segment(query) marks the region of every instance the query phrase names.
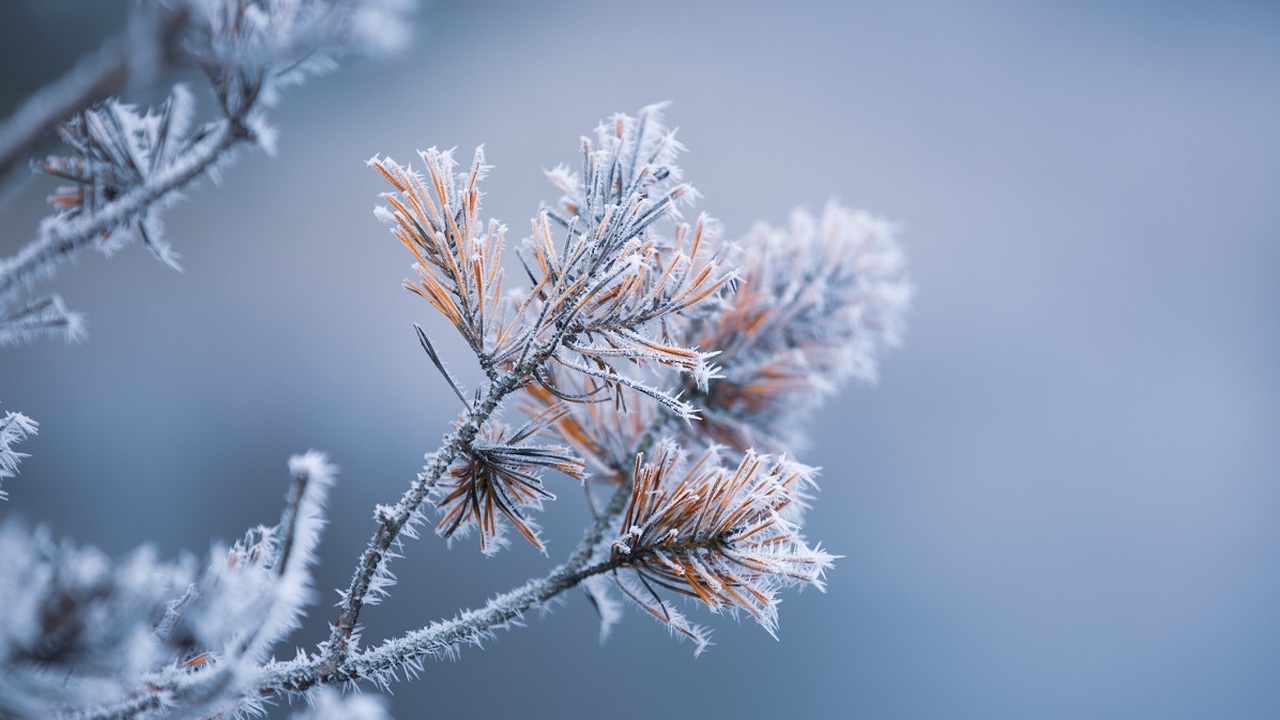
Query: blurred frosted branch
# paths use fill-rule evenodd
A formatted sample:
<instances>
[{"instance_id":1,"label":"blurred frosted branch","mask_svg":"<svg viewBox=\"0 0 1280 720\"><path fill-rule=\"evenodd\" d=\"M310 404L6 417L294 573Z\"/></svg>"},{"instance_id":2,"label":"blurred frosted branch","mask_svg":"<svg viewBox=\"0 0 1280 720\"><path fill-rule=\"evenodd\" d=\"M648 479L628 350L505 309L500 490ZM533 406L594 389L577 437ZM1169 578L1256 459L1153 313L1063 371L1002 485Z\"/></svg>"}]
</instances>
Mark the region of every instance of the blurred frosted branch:
<instances>
[{"instance_id":1,"label":"blurred frosted branch","mask_svg":"<svg viewBox=\"0 0 1280 720\"><path fill-rule=\"evenodd\" d=\"M0 187L13 182L13 176L25 167L27 160L34 155L42 141L53 131L56 126L75 113L121 90L125 84L128 53L122 48L126 43L115 40L94 54L81 60L69 73L41 89L22 104L0 129Z\"/></svg>"},{"instance_id":2,"label":"blurred frosted branch","mask_svg":"<svg viewBox=\"0 0 1280 720\"><path fill-rule=\"evenodd\" d=\"M20 105L11 117L0 126L0 187L8 185L57 126L80 111L128 89L148 84L159 69L171 63L177 33L185 21L185 12L168 13L162 5L142 6L132 16L128 27L122 36L111 39L98 50L81 59L70 71L40 89Z\"/></svg>"},{"instance_id":3,"label":"blurred frosted branch","mask_svg":"<svg viewBox=\"0 0 1280 720\"><path fill-rule=\"evenodd\" d=\"M147 547L117 562L93 549L54 544L45 531L29 532L13 521L0 524L0 653L0 717L131 717L154 710L193 716L251 711L263 703L253 679L270 651L296 626L311 595L310 572L324 519L323 506L336 472L321 453L295 456L289 463L294 482L281 520L276 526L255 528L229 548L213 547L203 573L197 576L191 557L164 563Z\"/></svg>"},{"instance_id":4,"label":"blurred frosted branch","mask_svg":"<svg viewBox=\"0 0 1280 720\"><path fill-rule=\"evenodd\" d=\"M268 152L274 152L275 132L266 121L266 111L278 100L280 90L330 69L346 54L381 55L394 51L406 42L405 3L394 0L150 0L137 4L128 32L24 103L0 131L0 177L30 155L51 126L61 123L59 134L72 152L37 164L38 170L71 182L49 197L56 213L42 222L36 236L11 257L0 259L0 342L15 342L48 333L74 339L82 327L74 314L65 312L56 296L49 298L38 315L19 296L38 279L50 277L61 262L90 246L108 255L138 239L164 263L177 267L176 258L164 239L158 214L201 178L213 177L231 161L233 147L251 141ZM198 72L210 83L222 117L191 129L194 100L182 85L175 85L167 101L155 112L142 113L108 95L150 81L163 71Z\"/></svg>"}]
</instances>

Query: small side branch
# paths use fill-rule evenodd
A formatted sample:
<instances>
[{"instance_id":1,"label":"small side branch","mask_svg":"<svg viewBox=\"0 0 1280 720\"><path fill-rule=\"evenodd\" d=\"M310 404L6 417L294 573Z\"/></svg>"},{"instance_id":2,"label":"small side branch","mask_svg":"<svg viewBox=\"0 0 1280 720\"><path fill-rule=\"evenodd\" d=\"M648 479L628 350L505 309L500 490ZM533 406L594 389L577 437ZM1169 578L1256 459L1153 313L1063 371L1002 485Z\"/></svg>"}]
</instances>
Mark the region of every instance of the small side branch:
<instances>
[{"instance_id":1,"label":"small side branch","mask_svg":"<svg viewBox=\"0 0 1280 720\"><path fill-rule=\"evenodd\" d=\"M621 565L611 558L592 565L587 565L605 541L608 529L621 512L630 496L632 485L629 478L613 495L606 509L597 519L567 561L546 575L496 597L480 608L462 612L450 620L436 622L370 649L351 654L334 665L323 657L276 663L266 666L260 676L259 685L261 693L299 693L321 684L329 685L363 679L378 681L399 668L419 664L423 659L449 655L459 646L484 639L530 610L577 586L587 578L614 570Z\"/></svg>"},{"instance_id":2,"label":"small side branch","mask_svg":"<svg viewBox=\"0 0 1280 720\"><path fill-rule=\"evenodd\" d=\"M212 167L222 160L234 145L251 137L247 129L237 122L224 119L213 124L184 154L183 161L174 163L159 170L149 180L93 214L47 223L38 236L12 257L0 261L0 298L16 293L23 284L30 283L40 276L51 274L56 265L97 240L103 235L146 208L170 198L201 177Z\"/></svg>"},{"instance_id":3,"label":"small side branch","mask_svg":"<svg viewBox=\"0 0 1280 720\"><path fill-rule=\"evenodd\" d=\"M431 456L431 461L397 503L379 514L380 525L361 556L349 587L345 593L339 618L333 625L325 657L324 669L321 674L326 677L338 671L349 651L360 613L367 601L376 577L382 573L401 534L417 513L418 509L460 453L471 446L485 421L496 411L503 399L523 385L538 365L545 361L546 353L538 353L490 386L482 399L470 411L466 421L445 438L441 448Z\"/></svg>"}]
</instances>

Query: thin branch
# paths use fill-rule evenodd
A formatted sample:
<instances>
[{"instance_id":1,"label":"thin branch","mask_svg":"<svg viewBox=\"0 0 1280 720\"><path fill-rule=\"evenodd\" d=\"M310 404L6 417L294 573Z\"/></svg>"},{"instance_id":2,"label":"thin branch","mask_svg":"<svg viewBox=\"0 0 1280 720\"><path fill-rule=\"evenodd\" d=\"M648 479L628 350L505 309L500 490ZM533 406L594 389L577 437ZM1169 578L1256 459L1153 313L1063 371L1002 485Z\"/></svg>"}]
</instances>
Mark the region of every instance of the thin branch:
<instances>
[{"instance_id":1,"label":"thin branch","mask_svg":"<svg viewBox=\"0 0 1280 720\"><path fill-rule=\"evenodd\" d=\"M629 480L616 489L607 507L589 530L566 562L542 577L493 598L481 608L461 612L452 619L436 622L370 649L352 654L333 667L325 657L319 657L269 664L263 668L258 685L262 693L281 692L298 693L320 684L329 685L361 679L377 679L394 670L430 657L450 654L459 645L482 640L533 608L547 602L590 577L616 569L621 563L613 558L588 567L589 562L606 538L606 532L629 500L632 485Z\"/></svg>"},{"instance_id":2,"label":"thin branch","mask_svg":"<svg viewBox=\"0 0 1280 720\"><path fill-rule=\"evenodd\" d=\"M482 640L533 608L576 586L586 578L615 569L616 561L608 560L590 567L576 568L569 564L561 565L548 575L494 598L479 609L461 612L451 620L437 622L348 657L336 668L328 669L323 657L269 665L264 668L259 681L261 692L301 692L320 684L332 684L364 679L376 680L397 669L430 657L450 654L457 646Z\"/></svg>"},{"instance_id":3,"label":"thin branch","mask_svg":"<svg viewBox=\"0 0 1280 720\"><path fill-rule=\"evenodd\" d=\"M461 612L453 620L436 622L370 649L341 658L332 652L338 631L336 625L329 656L274 663L264 667L258 684L262 693L280 692L297 693L320 684L328 685L360 679L377 679L385 673L429 657L445 654L458 645L483 639L532 608L548 601L592 576L613 570L620 566L619 560L610 559L588 567L590 561L609 538L608 532L627 505L632 493L633 481L629 469L619 469L623 480L566 562L544 576L496 597L480 609ZM671 418L661 413L637 444L636 454L647 453ZM445 448L455 444L446 441Z\"/></svg>"}]
</instances>

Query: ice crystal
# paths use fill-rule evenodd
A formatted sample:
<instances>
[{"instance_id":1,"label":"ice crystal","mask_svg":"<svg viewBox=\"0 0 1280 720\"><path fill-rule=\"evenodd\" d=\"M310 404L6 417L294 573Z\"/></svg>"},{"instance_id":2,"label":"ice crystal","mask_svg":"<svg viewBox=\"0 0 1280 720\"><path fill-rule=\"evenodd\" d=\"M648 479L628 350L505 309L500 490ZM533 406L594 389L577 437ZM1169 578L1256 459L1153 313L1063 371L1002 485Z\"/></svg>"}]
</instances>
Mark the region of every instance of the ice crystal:
<instances>
[{"instance_id":1,"label":"ice crystal","mask_svg":"<svg viewBox=\"0 0 1280 720\"><path fill-rule=\"evenodd\" d=\"M29 455L13 450L13 446L23 441L29 436L37 434L38 423L20 412L8 411L0 420L0 499L6 498L2 485L4 479L14 477L17 473L18 466L22 459Z\"/></svg>"}]
</instances>

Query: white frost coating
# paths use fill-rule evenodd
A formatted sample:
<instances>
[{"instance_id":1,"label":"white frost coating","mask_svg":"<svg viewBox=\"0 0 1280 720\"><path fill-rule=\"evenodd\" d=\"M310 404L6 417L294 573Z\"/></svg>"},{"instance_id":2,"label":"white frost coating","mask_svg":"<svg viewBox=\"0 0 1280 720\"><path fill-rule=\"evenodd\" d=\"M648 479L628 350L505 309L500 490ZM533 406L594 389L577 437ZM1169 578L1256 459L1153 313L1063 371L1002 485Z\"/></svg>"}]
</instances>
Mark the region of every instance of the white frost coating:
<instances>
[{"instance_id":1,"label":"white frost coating","mask_svg":"<svg viewBox=\"0 0 1280 720\"><path fill-rule=\"evenodd\" d=\"M289 632L298 627L306 604L312 596L311 579L311 567L319 560L316 552L326 521L325 504L336 479L337 469L322 452L313 450L301 455L294 455L289 461L289 469L296 482L280 527L287 534L291 526L291 543L288 534L279 562L284 566L276 569L279 575L279 599L270 623L264 623L258 654L262 657Z\"/></svg>"},{"instance_id":2,"label":"white frost coating","mask_svg":"<svg viewBox=\"0 0 1280 720\"><path fill-rule=\"evenodd\" d=\"M38 423L21 413L17 412L6 412L3 418L0 418L0 500L6 500L8 496L3 487L3 480L17 475L19 462L30 455L13 450L13 446L23 441L29 436L37 434L38 428Z\"/></svg>"},{"instance_id":3,"label":"white frost coating","mask_svg":"<svg viewBox=\"0 0 1280 720\"><path fill-rule=\"evenodd\" d=\"M145 547L115 563L93 548L78 549L68 544L56 545L42 529L32 534L13 521L0 524L0 618L0 717L36 718L55 717L62 708L87 707L121 701L137 690L140 678L172 657L176 650L153 633L155 620L163 615L166 603L192 581L192 562L159 563L153 550Z\"/></svg>"},{"instance_id":4,"label":"white frost coating","mask_svg":"<svg viewBox=\"0 0 1280 720\"><path fill-rule=\"evenodd\" d=\"M37 434L38 428L38 423L19 412L6 412L3 418L0 418L0 484L5 478L14 477L17 473L17 468L22 459L29 455L13 450L13 446L23 441L29 436ZM0 499L8 498L1 486L0 488Z\"/></svg>"},{"instance_id":5,"label":"white frost coating","mask_svg":"<svg viewBox=\"0 0 1280 720\"><path fill-rule=\"evenodd\" d=\"M311 709L293 714L293 720L392 720L381 700L361 694L344 695L339 691L326 686L306 696L307 701L311 704Z\"/></svg>"},{"instance_id":6,"label":"white frost coating","mask_svg":"<svg viewBox=\"0 0 1280 720\"><path fill-rule=\"evenodd\" d=\"M254 668L265 659L269 651L297 626L312 595L310 567L316 559L315 550L325 523L324 504L336 472L323 454L314 451L291 458L289 467L295 481L279 525L257 528L227 551L213 550L211 563L200 586L200 597L188 611L187 621L204 648L219 653L244 683L251 682Z\"/></svg>"}]
</instances>

